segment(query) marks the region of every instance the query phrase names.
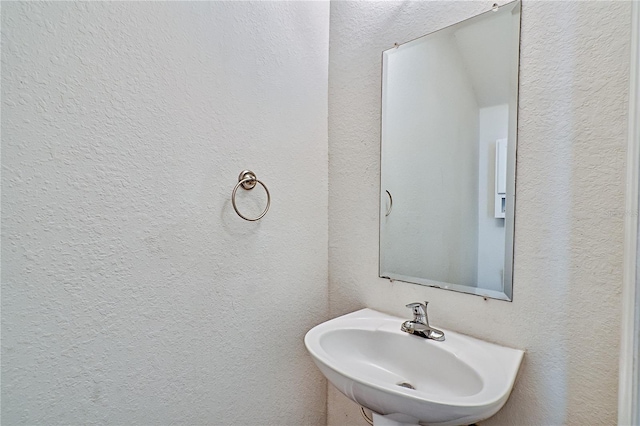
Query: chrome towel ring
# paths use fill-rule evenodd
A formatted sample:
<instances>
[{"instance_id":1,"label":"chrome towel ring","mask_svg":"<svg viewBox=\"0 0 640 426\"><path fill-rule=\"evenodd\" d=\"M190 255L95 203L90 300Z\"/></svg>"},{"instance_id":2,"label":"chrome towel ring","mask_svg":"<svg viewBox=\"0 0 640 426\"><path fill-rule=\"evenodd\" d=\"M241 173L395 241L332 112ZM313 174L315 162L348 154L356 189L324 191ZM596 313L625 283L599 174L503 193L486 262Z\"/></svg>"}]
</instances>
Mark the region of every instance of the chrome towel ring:
<instances>
[{"instance_id":1,"label":"chrome towel ring","mask_svg":"<svg viewBox=\"0 0 640 426\"><path fill-rule=\"evenodd\" d=\"M235 211L242 219L249 221L257 221L266 215L269 209L271 200L269 191L265 184L259 180L253 172L249 170L243 170L238 177L238 182L235 186L232 193L232 204ZM240 213L236 204L236 192L241 185L246 190L252 190L258 182L265 190L267 197L267 203L263 212L256 218L249 218Z\"/></svg>"}]
</instances>

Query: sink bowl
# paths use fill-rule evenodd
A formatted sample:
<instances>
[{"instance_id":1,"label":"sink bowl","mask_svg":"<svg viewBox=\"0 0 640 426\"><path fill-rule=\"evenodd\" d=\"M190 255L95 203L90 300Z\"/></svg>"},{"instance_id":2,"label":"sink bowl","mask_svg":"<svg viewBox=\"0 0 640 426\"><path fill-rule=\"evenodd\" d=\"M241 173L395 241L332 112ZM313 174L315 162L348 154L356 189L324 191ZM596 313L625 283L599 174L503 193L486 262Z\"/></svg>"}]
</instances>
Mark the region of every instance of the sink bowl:
<instances>
[{"instance_id":1,"label":"sink bowl","mask_svg":"<svg viewBox=\"0 0 640 426\"><path fill-rule=\"evenodd\" d=\"M444 329L446 340L441 342L425 339L399 331L403 320L368 308L327 321L313 328L305 335L305 344L316 365L333 385L350 399L374 412L374 424L468 425L489 418L501 409L511 393L524 352L496 345Z\"/></svg>"}]
</instances>

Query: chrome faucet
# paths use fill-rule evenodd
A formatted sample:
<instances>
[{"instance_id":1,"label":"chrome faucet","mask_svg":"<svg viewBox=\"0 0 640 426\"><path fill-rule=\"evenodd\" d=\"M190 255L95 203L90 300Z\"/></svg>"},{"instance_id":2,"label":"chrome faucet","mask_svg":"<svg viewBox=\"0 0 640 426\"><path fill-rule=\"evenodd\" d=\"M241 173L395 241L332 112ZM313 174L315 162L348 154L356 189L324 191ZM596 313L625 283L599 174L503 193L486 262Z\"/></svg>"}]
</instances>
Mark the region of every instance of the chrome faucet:
<instances>
[{"instance_id":1,"label":"chrome faucet","mask_svg":"<svg viewBox=\"0 0 640 426\"><path fill-rule=\"evenodd\" d=\"M406 305L407 308L411 308L413 310L414 318L412 321L406 321L402 324L401 329L404 332L428 339L439 341L445 341L445 336L443 331L430 327L427 314L427 308L428 302L423 303L411 303Z\"/></svg>"}]
</instances>

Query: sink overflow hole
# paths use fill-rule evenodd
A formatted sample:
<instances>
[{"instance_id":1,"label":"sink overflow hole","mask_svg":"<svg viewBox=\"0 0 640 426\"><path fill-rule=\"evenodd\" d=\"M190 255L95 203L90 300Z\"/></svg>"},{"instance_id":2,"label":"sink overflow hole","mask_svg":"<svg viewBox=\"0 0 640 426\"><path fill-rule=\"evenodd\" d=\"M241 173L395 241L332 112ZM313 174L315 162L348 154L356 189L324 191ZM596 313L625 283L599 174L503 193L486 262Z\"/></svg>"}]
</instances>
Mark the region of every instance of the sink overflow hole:
<instances>
[{"instance_id":1,"label":"sink overflow hole","mask_svg":"<svg viewBox=\"0 0 640 426\"><path fill-rule=\"evenodd\" d=\"M398 386L411 389L415 389L412 385L406 382L402 382L397 384Z\"/></svg>"}]
</instances>

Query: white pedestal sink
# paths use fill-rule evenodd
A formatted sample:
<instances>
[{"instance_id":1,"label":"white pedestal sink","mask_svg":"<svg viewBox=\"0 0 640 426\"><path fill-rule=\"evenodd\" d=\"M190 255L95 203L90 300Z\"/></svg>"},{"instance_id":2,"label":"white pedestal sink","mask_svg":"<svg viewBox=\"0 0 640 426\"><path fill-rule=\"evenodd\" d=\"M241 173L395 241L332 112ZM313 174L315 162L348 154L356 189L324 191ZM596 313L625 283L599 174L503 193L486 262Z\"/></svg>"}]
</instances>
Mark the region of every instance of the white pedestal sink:
<instances>
[{"instance_id":1,"label":"white pedestal sink","mask_svg":"<svg viewBox=\"0 0 640 426\"><path fill-rule=\"evenodd\" d=\"M374 411L374 425L467 425L489 418L500 410L510 395L524 352L500 346L445 330L446 340L441 342L422 338L399 331L404 319L387 315L368 308L327 321L313 328L305 335L305 344L317 366L332 384L353 401Z\"/></svg>"}]
</instances>

